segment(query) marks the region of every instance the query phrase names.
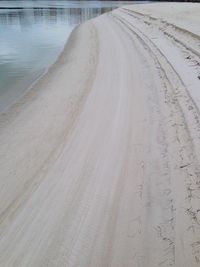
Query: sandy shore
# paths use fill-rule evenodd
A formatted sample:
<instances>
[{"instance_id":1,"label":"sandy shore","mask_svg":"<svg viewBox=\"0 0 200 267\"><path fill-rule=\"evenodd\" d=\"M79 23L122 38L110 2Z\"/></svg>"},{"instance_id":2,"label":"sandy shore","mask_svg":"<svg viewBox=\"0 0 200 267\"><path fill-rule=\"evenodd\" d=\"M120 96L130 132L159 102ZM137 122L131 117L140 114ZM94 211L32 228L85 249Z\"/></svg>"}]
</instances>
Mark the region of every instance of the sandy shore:
<instances>
[{"instance_id":1,"label":"sandy shore","mask_svg":"<svg viewBox=\"0 0 200 267\"><path fill-rule=\"evenodd\" d=\"M0 116L0 267L75 267L108 267L155 267L159 266L194 267L200 266L200 90L200 4L164 4L135 5L121 8L92 20L76 28L58 61L40 81L16 104L6 113Z\"/></svg>"}]
</instances>

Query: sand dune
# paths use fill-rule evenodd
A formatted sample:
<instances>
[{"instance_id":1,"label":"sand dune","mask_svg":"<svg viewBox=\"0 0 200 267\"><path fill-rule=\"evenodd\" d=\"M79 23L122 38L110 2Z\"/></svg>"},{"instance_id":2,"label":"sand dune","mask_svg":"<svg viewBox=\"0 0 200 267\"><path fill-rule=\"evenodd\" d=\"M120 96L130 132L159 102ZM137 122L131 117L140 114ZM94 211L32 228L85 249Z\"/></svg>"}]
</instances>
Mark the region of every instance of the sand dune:
<instances>
[{"instance_id":1,"label":"sand dune","mask_svg":"<svg viewBox=\"0 0 200 267\"><path fill-rule=\"evenodd\" d=\"M85 23L74 30L66 47L58 61L33 89L6 113L0 116L0 267L70 267L74 266L87 267L110 267L155 267L159 266L194 267L200 266L200 95L200 6L196 4L168 4L137 5L121 8Z\"/></svg>"}]
</instances>

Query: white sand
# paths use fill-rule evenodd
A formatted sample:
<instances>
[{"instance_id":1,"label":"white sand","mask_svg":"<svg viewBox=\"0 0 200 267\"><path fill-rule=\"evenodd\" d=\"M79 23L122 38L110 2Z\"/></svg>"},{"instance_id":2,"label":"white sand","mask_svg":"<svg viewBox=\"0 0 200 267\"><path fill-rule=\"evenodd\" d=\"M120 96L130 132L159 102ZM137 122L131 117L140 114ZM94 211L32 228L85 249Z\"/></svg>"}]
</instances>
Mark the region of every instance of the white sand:
<instances>
[{"instance_id":1,"label":"white sand","mask_svg":"<svg viewBox=\"0 0 200 267\"><path fill-rule=\"evenodd\" d=\"M137 5L121 8L82 25L73 32L65 50L58 61L44 78L17 104L0 118L0 242L0 267L89 267L126 267L155 267L159 266L200 267L200 95L200 8L198 4L168 4Z\"/></svg>"}]
</instances>

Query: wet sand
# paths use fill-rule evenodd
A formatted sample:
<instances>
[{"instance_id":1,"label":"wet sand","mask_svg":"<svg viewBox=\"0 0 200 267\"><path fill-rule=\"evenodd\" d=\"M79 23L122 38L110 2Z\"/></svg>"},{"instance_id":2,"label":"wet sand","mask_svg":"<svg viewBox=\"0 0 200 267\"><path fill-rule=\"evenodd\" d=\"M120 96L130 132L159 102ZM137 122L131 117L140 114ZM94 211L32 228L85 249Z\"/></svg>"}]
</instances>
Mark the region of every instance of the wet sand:
<instances>
[{"instance_id":1,"label":"wet sand","mask_svg":"<svg viewBox=\"0 0 200 267\"><path fill-rule=\"evenodd\" d=\"M197 267L200 262L200 214L199 210L200 198L200 92L200 29L200 8L198 4L163 3L157 4L127 6L101 16L77 27L72 33L64 51L57 62L41 80L17 103L7 112L0 117L0 250L0 267L81 266L118 267L131 266L154 267L158 266Z\"/></svg>"}]
</instances>

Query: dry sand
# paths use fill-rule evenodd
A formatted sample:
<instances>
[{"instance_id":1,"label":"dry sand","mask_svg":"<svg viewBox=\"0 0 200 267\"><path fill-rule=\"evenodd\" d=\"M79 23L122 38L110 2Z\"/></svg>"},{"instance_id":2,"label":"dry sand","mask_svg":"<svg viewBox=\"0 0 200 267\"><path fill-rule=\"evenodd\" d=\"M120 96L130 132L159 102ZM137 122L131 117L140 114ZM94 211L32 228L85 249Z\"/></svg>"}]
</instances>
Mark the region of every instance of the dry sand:
<instances>
[{"instance_id":1,"label":"dry sand","mask_svg":"<svg viewBox=\"0 0 200 267\"><path fill-rule=\"evenodd\" d=\"M200 75L200 4L165 4L135 5L118 9L88 22L75 29L61 57L44 78L16 104L6 113L0 116L0 267L108 267L155 267L159 266L200 267Z\"/></svg>"}]
</instances>

